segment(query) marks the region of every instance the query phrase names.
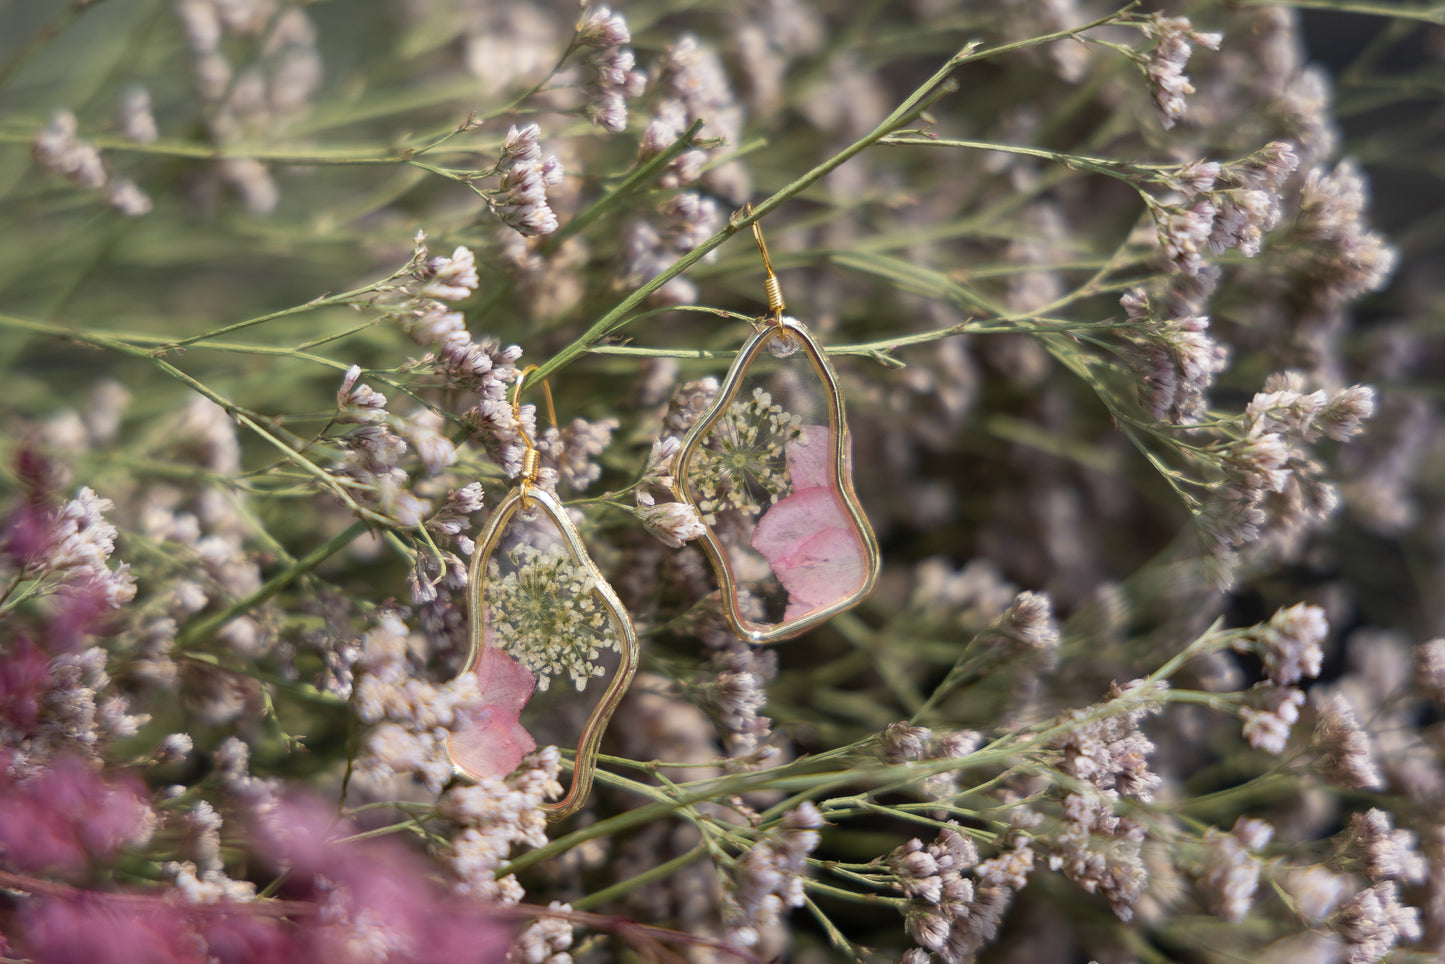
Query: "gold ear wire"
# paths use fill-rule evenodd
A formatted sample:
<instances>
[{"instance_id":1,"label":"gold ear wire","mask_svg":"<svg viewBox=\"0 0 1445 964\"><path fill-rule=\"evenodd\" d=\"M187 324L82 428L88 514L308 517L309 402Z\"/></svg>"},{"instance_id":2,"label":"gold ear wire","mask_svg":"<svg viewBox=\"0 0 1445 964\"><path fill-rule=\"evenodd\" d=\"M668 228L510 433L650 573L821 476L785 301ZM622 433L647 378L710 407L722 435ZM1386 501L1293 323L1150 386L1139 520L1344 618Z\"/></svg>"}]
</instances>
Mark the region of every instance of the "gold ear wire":
<instances>
[{"instance_id":1,"label":"gold ear wire","mask_svg":"<svg viewBox=\"0 0 1445 964\"><path fill-rule=\"evenodd\" d=\"M769 317L776 322L781 319L785 306L781 291L780 282L775 273L762 232L760 222L754 221L752 225L753 233L766 271L765 288L769 309ZM752 212L752 207L750 203L743 208L749 216Z\"/></svg>"},{"instance_id":2,"label":"gold ear wire","mask_svg":"<svg viewBox=\"0 0 1445 964\"><path fill-rule=\"evenodd\" d=\"M536 481L540 465L540 456L527 432L520 425L521 396L526 377L539 366L533 365L524 369L519 375L514 386L512 401L512 410L514 418L519 424L519 432L526 448L519 477L525 493L525 488ZM548 383L544 379L548 409L555 427L555 415L552 408L552 400Z\"/></svg>"}]
</instances>

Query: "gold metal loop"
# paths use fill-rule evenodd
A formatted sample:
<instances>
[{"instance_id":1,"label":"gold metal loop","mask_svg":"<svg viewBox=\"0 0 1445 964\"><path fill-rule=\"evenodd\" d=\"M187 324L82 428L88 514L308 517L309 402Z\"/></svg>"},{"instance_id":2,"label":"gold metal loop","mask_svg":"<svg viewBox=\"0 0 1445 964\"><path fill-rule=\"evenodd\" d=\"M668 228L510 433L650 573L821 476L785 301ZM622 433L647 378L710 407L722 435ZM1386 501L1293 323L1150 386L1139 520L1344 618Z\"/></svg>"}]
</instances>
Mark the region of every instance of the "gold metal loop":
<instances>
[{"instance_id":1,"label":"gold metal loop","mask_svg":"<svg viewBox=\"0 0 1445 964\"><path fill-rule=\"evenodd\" d=\"M766 271L765 290L769 308L768 316L775 324L781 319L785 308L780 282L774 270L759 222L755 220L752 224L753 233ZM749 216L752 212L752 207L750 203L743 208Z\"/></svg>"}]
</instances>

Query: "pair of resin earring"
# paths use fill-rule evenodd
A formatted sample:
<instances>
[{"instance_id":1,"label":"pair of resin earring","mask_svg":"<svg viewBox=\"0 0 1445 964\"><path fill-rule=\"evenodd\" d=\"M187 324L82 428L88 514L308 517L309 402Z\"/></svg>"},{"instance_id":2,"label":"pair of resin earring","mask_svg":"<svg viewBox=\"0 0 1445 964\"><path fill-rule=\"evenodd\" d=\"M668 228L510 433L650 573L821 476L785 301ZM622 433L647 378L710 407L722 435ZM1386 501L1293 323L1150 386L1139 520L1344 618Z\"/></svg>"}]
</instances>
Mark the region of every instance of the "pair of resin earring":
<instances>
[{"instance_id":1,"label":"pair of resin earring","mask_svg":"<svg viewBox=\"0 0 1445 964\"><path fill-rule=\"evenodd\" d=\"M684 436L677 458L674 495L696 510L706 529L700 540L717 573L729 622L740 637L756 644L794 637L859 602L872 590L881 566L876 539L852 489L850 440L837 375L805 325L783 314L785 303L757 222L752 227L764 264L769 309L735 359L709 409ZM590 792L601 735L637 670L637 635L621 603L588 554L564 507L536 484L539 455L525 436L527 450L518 484L492 513L472 555L469 580L470 656L463 671L477 674L484 707L448 744L457 771L473 779L505 777L540 742L577 746L572 780L563 799L545 806L550 820L562 819L579 809Z\"/></svg>"}]
</instances>

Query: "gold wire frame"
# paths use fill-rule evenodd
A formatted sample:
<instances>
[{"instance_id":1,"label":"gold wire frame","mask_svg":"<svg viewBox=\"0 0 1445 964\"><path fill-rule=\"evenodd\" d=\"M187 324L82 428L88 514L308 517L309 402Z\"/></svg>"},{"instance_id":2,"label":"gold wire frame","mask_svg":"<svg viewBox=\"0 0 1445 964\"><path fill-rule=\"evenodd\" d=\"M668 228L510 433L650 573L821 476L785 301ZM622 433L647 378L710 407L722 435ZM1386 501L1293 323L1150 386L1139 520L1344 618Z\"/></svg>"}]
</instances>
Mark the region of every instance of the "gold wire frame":
<instances>
[{"instance_id":1,"label":"gold wire frame","mask_svg":"<svg viewBox=\"0 0 1445 964\"><path fill-rule=\"evenodd\" d=\"M792 638L857 604L873 590L880 571L881 557L876 538L854 492L848 463L846 419L836 374L828 358L804 324L794 318L779 316L765 319L753 336L742 346L706 415L694 424L681 443L674 494L698 510L700 502L689 481L693 459L714 424L723 417L741 389L748 368L773 338L795 337L826 391L832 453L830 464L832 480L863 544L867 563L865 577L858 589L832 604L794 620L786 620L771 627L747 620L738 609L738 587L725 549L712 528L704 522L704 535L699 538L717 573L726 603L725 613L733 630L742 638L758 645Z\"/></svg>"},{"instance_id":2,"label":"gold wire frame","mask_svg":"<svg viewBox=\"0 0 1445 964\"><path fill-rule=\"evenodd\" d=\"M467 595L469 614L469 655L462 673L475 672L485 646L483 610L486 563L496 549L507 524L517 512L538 506L552 521L562 535L574 563L585 569L595 582L592 589L612 613L621 639L620 665L600 700L589 716L577 744L570 787L560 801L540 805L549 821L560 821L579 810L591 792L600 742L608 722L630 685L638 665L639 651L635 629L616 593L593 562L564 508L546 491L533 488L525 473L522 482L510 492L490 515L486 529L474 549L470 565ZM475 777L451 757L455 771L471 780Z\"/></svg>"}]
</instances>

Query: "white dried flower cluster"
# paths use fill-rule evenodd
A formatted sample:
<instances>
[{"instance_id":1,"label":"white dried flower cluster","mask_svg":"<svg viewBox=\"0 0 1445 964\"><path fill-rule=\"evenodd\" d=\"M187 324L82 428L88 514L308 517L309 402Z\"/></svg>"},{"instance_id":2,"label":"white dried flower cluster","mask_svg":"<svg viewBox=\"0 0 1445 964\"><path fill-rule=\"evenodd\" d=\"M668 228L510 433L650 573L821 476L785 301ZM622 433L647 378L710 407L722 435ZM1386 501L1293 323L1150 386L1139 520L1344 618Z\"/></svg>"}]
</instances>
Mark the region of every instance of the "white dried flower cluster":
<instances>
[{"instance_id":1,"label":"white dried flower cluster","mask_svg":"<svg viewBox=\"0 0 1445 964\"><path fill-rule=\"evenodd\" d=\"M1207 395L1217 376L1228 366L1229 350L1215 342L1208 333L1209 317L1189 315L1158 321L1152 317L1150 302L1144 290L1135 288L1122 295L1121 304L1131 325L1125 332L1130 348L1127 358L1138 380L1141 403L1154 419L1179 424L1194 424L1204 417L1207 406Z\"/></svg>"},{"instance_id":2,"label":"white dried flower cluster","mask_svg":"<svg viewBox=\"0 0 1445 964\"><path fill-rule=\"evenodd\" d=\"M421 300L432 300L451 303L464 300L477 290L479 282L473 251L464 246L458 246L450 257L431 257L422 262L414 276L418 285L415 289L414 297ZM416 241L419 256L425 256L424 236L419 235Z\"/></svg>"},{"instance_id":3,"label":"white dried flower cluster","mask_svg":"<svg viewBox=\"0 0 1445 964\"><path fill-rule=\"evenodd\" d=\"M38 133L32 145L33 157L42 168L63 176L82 187L102 192L108 204L123 215L134 217L149 213L153 206L151 199L130 179L112 177L96 146L78 138L78 121L72 112L61 110L53 114L49 125Z\"/></svg>"},{"instance_id":4,"label":"white dried flower cluster","mask_svg":"<svg viewBox=\"0 0 1445 964\"><path fill-rule=\"evenodd\" d=\"M509 964L571 964L572 958L568 951L572 945L572 924L560 915L543 915L523 929L507 952L505 960ZM548 905L548 911L569 912L571 908L570 904L554 901Z\"/></svg>"},{"instance_id":5,"label":"white dried flower cluster","mask_svg":"<svg viewBox=\"0 0 1445 964\"><path fill-rule=\"evenodd\" d=\"M42 767L55 757L67 754L100 761L103 752L114 740L132 736L151 718L146 714L131 715L126 697L113 692L107 668L109 653L98 646L50 657L25 642L5 652L6 665L12 679L34 679L33 708L27 713L0 714L0 743L11 748L8 767L17 775Z\"/></svg>"},{"instance_id":6,"label":"white dried flower cluster","mask_svg":"<svg viewBox=\"0 0 1445 964\"><path fill-rule=\"evenodd\" d=\"M199 870L196 864L190 861L168 861L161 866L163 876L175 889L183 903L195 905L205 905L255 900L257 886L251 881L234 880L219 869Z\"/></svg>"},{"instance_id":7,"label":"white dried flower cluster","mask_svg":"<svg viewBox=\"0 0 1445 964\"><path fill-rule=\"evenodd\" d=\"M562 544L542 549L524 543L504 553L494 554L488 561L485 595L487 625L501 648L535 676L537 692L546 692L555 680L567 680L580 692L594 679L604 676L603 654L622 651L615 613L597 591L597 579L587 568L577 563Z\"/></svg>"},{"instance_id":8,"label":"white dried flower cluster","mask_svg":"<svg viewBox=\"0 0 1445 964\"><path fill-rule=\"evenodd\" d=\"M1378 808L1372 808L1362 813L1351 814L1347 842L1348 850L1362 862L1366 876L1373 882L1392 879L1418 883L1426 878L1429 866L1418 850L1416 835L1408 830L1396 829L1389 813Z\"/></svg>"},{"instance_id":9,"label":"white dried flower cluster","mask_svg":"<svg viewBox=\"0 0 1445 964\"><path fill-rule=\"evenodd\" d=\"M413 644L410 631L396 613L386 611L362 639L362 654L357 663L354 703L359 720L370 726L357 767L358 775L379 782L395 776L414 776L435 793L451 778L453 767L445 745L451 729L467 714L483 707L475 674L466 673L439 687L418 677L411 659Z\"/></svg>"},{"instance_id":10,"label":"white dried flower cluster","mask_svg":"<svg viewBox=\"0 0 1445 964\"><path fill-rule=\"evenodd\" d=\"M1162 124L1165 129L1171 128L1187 109L1186 97L1196 92L1183 70L1195 44L1217 51L1223 38L1221 33L1202 33L1195 30L1187 17L1166 17L1156 14L1140 25L1146 35L1158 41L1144 66L1159 110Z\"/></svg>"},{"instance_id":11,"label":"white dried flower cluster","mask_svg":"<svg viewBox=\"0 0 1445 964\"><path fill-rule=\"evenodd\" d=\"M1061 721L1079 720L1054 742L1061 754L1060 771L1084 785L1064 793L1058 829L1043 839L1049 844L1049 865L1091 893L1096 892L1107 898L1120 920L1131 920L1147 874L1140 853L1147 832L1141 824L1114 811L1121 797L1149 803L1161 780L1148 769L1148 757L1154 745L1136 729L1144 718L1161 710L1165 683L1136 680L1122 687L1113 685L1109 702L1084 710L1070 710Z\"/></svg>"},{"instance_id":12,"label":"white dried flower cluster","mask_svg":"<svg viewBox=\"0 0 1445 964\"><path fill-rule=\"evenodd\" d=\"M264 0L180 0L175 6L191 54L193 75L208 133L216 143L264 142L306 109L322 82L322 66L316 43L316 29L301 5ZM279 191L266 165L250 157L228 157L216 162L217 179L236 193L247 210L255 214L269 214L279 202ZM240 47L250 52L251 61L234 65L224 48L227 35L249 41Z\"/></svg>"},{"instance_id":13,"label":"white dried flower cluster","mask_svg":"<svg viewBox=\"0 0 1445 964\"><path fill-rule=\"evenodd\" d=\"M585 110L592 122L610 133L622 133L627 127L627 99L642 96L646 81L645 75L635 69L635 59L630 47L631 37L624 17L604 4L587 9L577 26L577 43L594 49L586 60L595 73L595 80L590 89Z\"/></svg>"},{"instance_id":14,"label":"white dried flower cluster","mask_svg":"<svg viewBox=\"0 0 1445 964\"><path fill-rule=\"evenodd\" d=\"M801 437L803 425L801 416L788 412L761 387L755 387L749 399L734 401L711 428L695 451L689 481L704 523L716 525L719 513L733 511L749 516L756 515L791 492L791 483L785 456L786 446Z\"/></svg>"},{"instance_id":15,"label":"white dried flower cluster","mask_svg":"<svg viewBox=\"0 0 1445 964\"><path fill-rule=\"evenodd\" d=\"M1060 630L1054 618L1052 600L1047 593L1025 591L1016 595L1009 607L978 636L979 643L986 646L995 646L1033 656L1043 668L1051 667L1057 658L1057 651L1060 640Z\"/></svg>"},{"instance_id":16,"label":"white dried flower cluster","mask_svg":"<svg viewBox=\"0 0 1445 964\"><path fill-rule=\"evenodd\" d=\"M534 442L544 465L554 470L556 479L576 491L581 491L600 478L602 470L595 460L607 449L620 422L611 417L590 421L579 417L572 420L564 429L549 428Z\"/></svg>"},{"instance_id":17,"label":"white dried flower cluster","mask_svg":"<svg viewBox=\"0 0 1445 964\"><path fill-rule=\"evenodd\" d=\"M26 568L30 575L51 578L63 591L83 592L106 610L117 609L133 599L136 591L129 565L122 563L113 570L107 565L114 550L116 528L103 517L115 508L113 501L101 497L88 487L81 487L74 498L55 511L47 527L44 551L27 561Z\"/></svg>"},{"instance_id":18,"label":"white dried flower cluster","mask_svg":"<svg viewBox=\"0 0 1445 964\"><path fill-rule=\"evenodd\" d=\"M723 902L723 916L730 942L736 946L749 947L757 945L760 930L778 922L785 909L804 906L803 883L807 859L819 842L822 817L810 800L784 813L777 825L765 834L735 862L731 881Z\"/></svg>"},{"instance_id":19,"label":"white dried flower cluster","mask_svg":"<svg viewBox=\"0 0 1445 964\"><path fill-rule=\"evenodd\" d=\"M920 945L913 957L927 960L931 951L947 964L970 964L981 948L995 937L1003 915L1012 898L1013 887L1000 881L1018 882L1027 872L1023 865L1032 866L1032 853L1022 841L1012 857L989 867L985 878L977 874L978 853L974 844L951 825L944 828L934 842L925 847L918 838L893 851L884 862L894 876L893 885L911 899L902 907L907 934ZM973 868L977 882L964 875Z\"/></svg>"},{"instance_id":20,"label":"white dried flower cluster","mask_svg":"<svg viewBox=\"0 0 1445 964\"><path fill-rule=\"evenodd\" d=\"M703 536L706 532L705 524L689 503L681 502L654 503L652 496L639 489L637 493L638 506L636 513L638 519L648 531L665 545L674 548L680 548L688 542Z\"/></svg>"},{"instance_id":21,"label":"white dried flower cluster","mask_svg":"<svg viewBox=\"0 0 1445 964\"><path fill-rule=\"evenodd\" d=\"M949 730L936 733L929 728L901 722L887 725L879 739L879 756L885 762L893 764L929 760L961 759L975 752L983 742L983 735L973 730ZM948 801L959 792L960 772L955 770L944 770L925 777L918 786L919 795L926 800Z\"/></svg>"},{"instance_id":22,"label":"white dried flower cluster","mask_svg":"<svg viewBox=\"0 0 1445 964\"><path fill-rule=\"evenodd\" d=\"M525 892L512 874L498 878L494 871L507 861L513 845L542 846L547 842L545 813L540 809L545 800L559 798L564 791L558 779L560 771L560 755L556 747L549 746L526 757L515 771L502 780L488 779L453 786L438 800L437 813L458 826L440 855L454 878L453 888L459 893L507 905L518 904Z\"/></svg>"},{"instance_id":23,"label":"white dried flower cluster","mask_svg":"<svg viewBox=\"0 0 1445 964\"><path fill-rule=\"evenodd\" d=\"M1252 747L1277 756L1284 752L1293 724L1299 720L1299 709L1305 702L1305 694L1296 687L1282 686L1267 680L1251 688L1238 712L1243 724L1242 733Z\"/></svg>"},{"instance_id":24,"label":"white dried flower cluster","mask_svg":"<svg viewBox=\"0 0 1445 964\"><path fill-rule=\"evenodd\" d=\"M1372 964L1382 959L1402 940L1409 941L1418 940L1422 935L1418 910L1399 903L1397 882L1389 881L1375 884L1352 897L1341 910L1334 927L1346 946L1346 960L1351 964Z\"/></svg>"},{"instance_id":25,"label":"white dried flower cluster","mask_svg":"<svg viewBox=\"0 0 1445 964\"><path fill-rule=\"evenodd\" d=\"M1331 783L1352 789L1377 789L1383 787L1383 780L1375 763L1369 736L1361 726L1349 699L1342 693L1336 693L1320 704L1312 743L1321 755L1319 770Z\"/></svg>"},{"instance_id":26,"label":"white dried flower cluster","mask_svg":"<svg viewBox=\"0 0 1445 964\"><path fill-rule=\"evenodd\" d=\"M118 111L118 125L123 136L137 143L145 144L154 143L160 136L152 109L150 94L144 86L134 85L125 89L122 93Z\"/></svg>"},{"instance_id":27,"label":"white dried flower cluster","mask_svg":"<svg viewBox=\"0 0 1445 964\"><path fill-rule=\"evenodd\" d=\"M385 411L386 397L364 384L358 384L361 368L354 364L346 373L337 394L338 412L335 420L341 424L356 424L358 428L337 440L346 453L335 471L339 477L349 480L347 489L361 504L374 507L403 527L419 526L431 505L410 491L408 472L400 463L408 448L405 440L390 428L391 416Z\"/></svg>"},{"instance_id":28,"label":"white dried flower cluster","mask_svg":"<svg viewBox=\"0 0 1445 964\"><path fill-rule=\"evenodd\" d=\"M670 267L675 261L722 228L725 215L716 201L698 193L689 191L678 194L659 207L655 218L632 220L624 227L622 239L623 265L618 279L620 284L633 287L643 284ZM654 293L655 299L670 304L682 304L697 300L697 286L690 280L680 275L671 279ZM687 152L699 155L703 152Z\"/></svg>"},{"instance_id":29,"label":"white dried flower cluster","mask_svg":"<svg viewBox=\"0 0 1445 964\"><path fill-rule=\"evenodd\" d=\"M1313 605L1300 603L1278 610L1267 622L1257 626L1233 641L1232 646L1236 651L1254 653L1261 659L1266 676L1279 686L1288 686L1319 675L1323 658L1321 644L1329 633L1329 626L1323 609Z\"/></svg>"},{"instance_id":30,"label":"white dried flower cluster","mask_svg":"<svg viewBox=\"0 0 1445 964\"><path fill-rule=\"evenodd\" d=\"M1228 835L1211 827L1206 830L1203 840L1205 855L1199 875L1199 883L1213 911L1225 920L1235 924L1242 921L1249 912L1258 883L1260 863L1253 853L1260 851L1273 836L1273 827L1263 820L1240 817Z\"/></svg>"},{"instance_id":31,"label":"white dried flower cluster","mask_svg":"<svg viewBox=\"0 0 1445 964\"><path fill-rule=\"evenodd\" d=\"M1398 259L1398 252L1379 235L1369 230L1365 217L1368 195L1365 179L1355 164L1345 160L1330 171L1318 167L1310 170L1301 189L1299 208L1294 230L1302 242L1308 245L1316 262L1310 267L1310 279L1316 289L1313 293L1324 309L1331 311L1368 292L1381 289L1392 274Z\"/></svg>"},{"instance_id":32,"label":"white dried flower cluster","mask_svg":"<svg viewBox=\"0 0 1445 964\"><path fill-rule=\"evenodd\" d=\"M451 540L462 555L470 556L474 550L474 541L469 534L471 529L471 516L484 508L484 493L480 482L472 482L460 488L449 491L446 499L438 510L427 522L427 528L445 541Z\"/></svg>"},{"instance_id":33,"label":"white dried flower cluster","mask_svg":"<svg viewBox=\"0 0 1445 964\"><path fill-rule=\"evenodd\" d=\"M504 223L519 233L529 237L544 236L555 232L559 226L557 217L548 203L547 188L561 183L564 173L561 163L555 156L544 156L540 144L540 126L534 123L520 128L514 126L509 129L498 166L501 176L501 197L493 201L493 210Z\"/></svg>"},{"instance_id":34,"label":"white dried flower cluster","mask_svg":"<svg viewBox=\"0 0 1445 964\"><path fill-rule=\"evenodd\" d=\"M1271 375L1240 417L1240 437L1217 448L1224 479L1200 512L1199 523L1211 551L1222 556L1268 536L1274 543L1287 544L1316 527L1331 515L1339 502L1335 489L1320 478L1324 469L1311 455L1309 444L1323 435L1342 441L1354 437L1374 411L1374 394L1370 387L1355 385L1328 396L1322 392L1305 393L1303 377L1292 371Z\"/></svg>"},{"instance_id":35,"label":"white dried flower cluster","mask_svg":"<svg viewBox=\"0 0 1445 964\"><path fill-rule=\"evenodd\" d=\"M726 73L715 51L699 43L696 37L687 35L667 47L659 65L657 88L661 97L641 137L640 156L644 160L665 152L696 120L705 122L699 135L736 147L740 142L744 118L742 108L729 84ZM688 186L702 178L710 191L739 203L747 196L746 184L738 180L746 177L735 163L726 164L703 177L702 169L709 159L706 150L695 148L672 160L667 174L659 181L663 187Z\"/></svg>"},{"instance_id":36,"label":"white dried flower cluster","mask_svg":"<svg viewBox=\"0 0 1445 964\"><path fill-rule=\"evenodd\" d=\"M1433 639L1419 645L1415 650L1415 683L1425 695L1437 703L1445 704L1445 637Z\"/></svg>"}]
</instances>

